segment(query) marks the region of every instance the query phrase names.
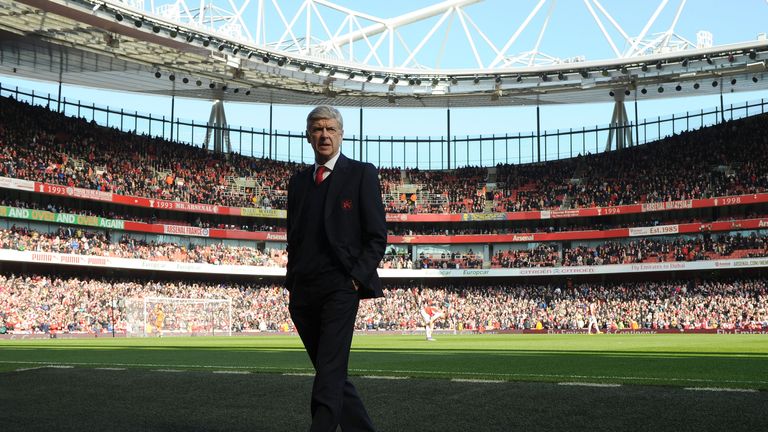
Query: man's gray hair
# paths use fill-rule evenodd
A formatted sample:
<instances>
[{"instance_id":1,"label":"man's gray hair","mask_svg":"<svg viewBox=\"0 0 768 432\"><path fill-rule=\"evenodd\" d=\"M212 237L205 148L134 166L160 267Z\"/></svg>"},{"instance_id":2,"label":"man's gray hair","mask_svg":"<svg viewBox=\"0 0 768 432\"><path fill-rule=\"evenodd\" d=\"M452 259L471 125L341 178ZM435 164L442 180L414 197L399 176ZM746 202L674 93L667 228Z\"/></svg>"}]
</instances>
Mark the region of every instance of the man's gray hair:
<instances>
[{"instance_id":1,"label":"man's gray hair","mask_svg":"<svg viewBox=\"0 0 768 432\"><path fill-rule=\"evenodd\" d=\"M320 105L315 108L308 114L307 119L307 129L309 129L310 124L316 120L325 119L332 119L337 121L341 130L343 130L343 119L341 113L335 108L331 106L327 105Z\"/></svg>"}]
</instances>

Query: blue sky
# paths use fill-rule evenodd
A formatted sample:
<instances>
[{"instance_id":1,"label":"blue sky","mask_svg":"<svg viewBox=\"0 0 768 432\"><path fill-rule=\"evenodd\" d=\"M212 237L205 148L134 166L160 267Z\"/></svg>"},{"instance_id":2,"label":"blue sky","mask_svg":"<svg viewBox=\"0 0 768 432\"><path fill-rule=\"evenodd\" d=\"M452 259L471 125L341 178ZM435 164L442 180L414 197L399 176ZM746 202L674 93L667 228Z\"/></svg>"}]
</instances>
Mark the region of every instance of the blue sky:
<instances>
[{"instance_id":1,"label":"blue sky","mask_svg":"<svg viewBox=\"0 0 768 432\"><path fill-rule=\"evenodd\" d=\"M540 50L550 55L561 57L584 56L589 60L614 58L614 54L582 2L575 0L549 0L509 52L522 52L530 49L538 36L548 10L554 4L547 30L542 39ZM768 32L768 3L763 0L734 0L729 2L710 0L689 0L676 27L676 33L695 43L697 31L707 30L713 33L715 45L755 40L759 32ZM451 109L452 135L524 134L536 130L536 107ZM371 136L442 136L446 134L446 115L444 109L366 109L364 116L364 133ZM467 12L497 46L502 46L538 1L530 0L488 0L467 8ZM62 96L74 100L160 116L170 117L171 98L128 94L115 98L115 93L63 85ZM541 125L543 130L589 127L609 124L613 108L612 99L607 96L605 102L575 106L545 106L541 108ZM654 1L601 0L602 4L630 35L638 35L659 3ZM660 101L640 101L637 116L641 119L713 108L721 103L717 95L692 98L672 98ZM268 127L268 105L228 103L225 108L230 125L259 129ZM383 17L391 17L433 3L423 0L382 2L336 1L341 5ZM309 107L274 106L274 129L300 132ZM210 101L176 99L176 117L197 122L207 121L210 110ZM0 75L0 83L4 88L16 86L55 97L58 84L20 80L13 77ZM725 93L724 98L725 105L736 105L768 97L768 92L754 93ZM680 0L671 0L649 33L667 30ZM359 134L358 109L341 109L345 117L345 133L347 137ZM466 55L457 55L448 50L442 56L441 67L475 67L466 63ZM466 44L459 25L455 22L444 38L454 44L456 52L466 53L460 47ZM435 19L403 31L415 41L430 28ZM440 46L426 46L420 62L428 65L439 54ZM301 1L280 1L285 13L290 15L300 6ZM268 27L268 38L276 39L281 28ZM615 30L610 30L619 49L626 48ZM628 118L635 119L634 105L627 102Z\"/></svg>"}]
</instances>

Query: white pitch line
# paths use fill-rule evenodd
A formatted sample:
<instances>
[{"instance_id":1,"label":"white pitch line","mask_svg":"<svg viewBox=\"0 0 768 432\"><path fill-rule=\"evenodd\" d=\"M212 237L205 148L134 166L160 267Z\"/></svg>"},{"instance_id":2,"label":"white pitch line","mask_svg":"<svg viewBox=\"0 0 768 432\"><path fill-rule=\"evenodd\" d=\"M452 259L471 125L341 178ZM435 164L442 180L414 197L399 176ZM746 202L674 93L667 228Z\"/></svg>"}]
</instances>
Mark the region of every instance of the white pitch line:
<instances>
[{"instance_id":1,"label":"white pitch line","mask_svg":"<svg viewBox=\"0 0 768 432\"><path fill-rule=\"evenodd\" d=\"M20 368L15 370L15 372L21 372L34 370L47 369L51 368L54 369L72 369L73 367L74 366L66 365L53 365L47 364L47 365L35 367L25 368Z\"/></svg>"},{"instance_id":2,"label":"white pitch line","mask_svg":"<svg viewBox=\"0 0 768 432\"><path fill-rule=\"evenodd\" d=\"M281 375L286 376L314 376L314 374L312 373L284 373Z\"/></svg>"},{"instance_id":3,"label":"white pitch line","mask_svg":"<svg viewBox=\"0 0 768 432\"><path fill-rule=\"evenodd\" d=\"M15 372L20 372L36 370L47 368L47 366L39 366L39 367L21 368L15 370Z\"/></svg>"},{"instance_id":4,"label":"white pitch line","mask_svg":"<svg viewBox=\"0 0 768 432\"><path fill-rule=\"evenodd\" d=\"M471 383L502 383L505 381L501 380L497 380L477 379L470 379L455 378L451 379L452 382Z\"/></svg>"},{"instance_id":5,"label":"white pitch line","mask_svg":"<svg viewBox=\"0 0 768 432\"><path fill-rule=\"evenodd\" d=\"M428 376L444 376L448 375L472 377L481 376L491 376L509 379L524 378L553 378L565 380L579 379L583 380L638 381L663 382L667 381L674 382L719 384L727 383L748 384L768 384L768 380L714 380L687 378L653 377L623 376L602 376L518 373L487 373L426 370L359 369L353 368L349 372L364 374L392 373L412 377L417 375ZM109 365L116 367L155 368L182 368L190 370L204 370L243 369L243 366L167 364L121 363L110 363ZM283 374L302 374L299 376L314 376L314 372L302 372L313 370L309 368L290 368L259 366L253 366L246 368L254 371L270 371L279 372L287 370L293 370L297 372L289 372ZM53 367L57 363L32 361L18 361L0 360L0 364L27 364ZM106 365L102 362L69 362L60 364L70 368L76 366L90 367Z\"/></svg>"},{"instance_id":6,"label":"white pitch line","mask_svg":"<svg viewBox=\"0 0 768 432\"><path fill-rule=\"evenodd\" d=\"M187 372L189 371L178 369L156 369L151 371L156 372L161 372L178 373Z\"/></svg>"},{"instance_id":7,"label":"white pitch line","mask_svg":"<svg viewBox=\"0 0 768 432\"><path fill-rule=\"evenodd\" d=\"M98 368L95 368L95 370L114 371L123 371L127 370L126 368L108 367L102 367Z\"/></svg>"},{"instance_id":8,"label":"white pitch line","mask_svg":"<svg viewBox=\"0 0 768 432\"><path fill-rule=\"evenodd\" d=\"M753 389L748 389L726 388L702 387L688 387L683 390L696 391L719 392L732 392L753 393L757 393L757 390Z\"/></svg>"},{"instance_id":9,"label":"white pitch line","mask_svg":"<svg viewBox=\"0 0 768 432\"><path fill-rule=\"evenodd\" d=\"M404 380L409 379L408 377L404 376L382 376L368 375L364 375L366 376L361 376L361 378L371 379L392 380Z\"/></svg>"},{"instance_id":10,"label":"white pitch line","mask_svg":"<svg viewBox=\"0 0 768 432\"><path fill-rule=\"evenodd\" d=\"M248 371L234 370L216 370L218 371L213 371L214 374L229 374L242 375L248 374L252 373Z\"/></svg>"},{"instance_id":11,"label":"white pitch line","mask_svg":"<svg viewBox=\"0 0 768 432\"><path fill-rule=\"evenodd\" d=\"M577 386L596 387L613 388L622 386L620 384L604 383L600 383L578 382L561 382L557 385L566 386Z\"/></svg>"},{"instance_id":12,"label":"white pitch line","mask_svg":"<svg viewBox=\"0 0 768 432\"><path fill-rule=\"evenodd\" d=\"M453 371L449 372L440 371L412 370L367 369L350 369L351 372L395 373L404 374L411 376L416 375L453 375L476 376L492 376L510 378L546 378L579 379L614 380L653 381L701 382L706 383L723 383L727 382L731 383L754 384L768 384L768 381L756 380L713 380L686 378L639 377L637 376L606 376L543 374L513 373L489 373L485 374L473 372L457 372Z\"/></svg>"}]
</instances>

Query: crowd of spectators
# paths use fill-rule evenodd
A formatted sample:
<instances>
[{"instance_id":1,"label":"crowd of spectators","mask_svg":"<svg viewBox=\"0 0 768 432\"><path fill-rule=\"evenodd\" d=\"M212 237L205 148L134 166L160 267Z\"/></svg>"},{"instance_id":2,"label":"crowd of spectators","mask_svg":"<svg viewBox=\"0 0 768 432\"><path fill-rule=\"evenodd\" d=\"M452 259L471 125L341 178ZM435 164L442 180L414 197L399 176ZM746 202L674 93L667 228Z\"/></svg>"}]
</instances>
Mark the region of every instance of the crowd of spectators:
<instances>
[{"instance_id":1,"label":"crowd of spectators","mask_svg":"<svg viewBox=\"0 0 768 432\"><path fill-rule=\"evenodd\" d=\"M684 237L664 238L643 238L627 242L609 241L595 247L578 246L566 249L563 254L562 265L569 266L623 264L649 262L686 261L696 261L712 259L723 259L731 257L740 258L744 256L755 257L763 257L768 256L768 235L761 235L754 232L747 235L741 233L713 236L707 233L693 238ZM737 251L743 252L740 254L733 254Z\"/></svg>"},{"instance_id":2,"label":"crowd of spectators","mask_svg":"<svg viewBox=\"0 0 768 432\"><path fill-rule=\"evenodd\" d=\"M217 265L244 265L266 267L285 267L287 260L287 252L283 250L267 248L262 249L250 246L234 246L219 242L204 244L190 243L186 245L168 242L145 241L124 234L118 239L111 239L109 232L101 231L94 232L72 227L59 227L56 231L43 233L23 227L12 226L8 229L0 229L0 249L98 256L163 261L198 263Z\"/></svg>"},{"instance_id":3,"label":"crowd of spectators","mask_svg":"<svg viewBox=\"0 0 768 432\"><path fill-rule=\"evenodd\" d=\"M384 255L378 268L389 269L414 269L414 263L410 253L406 251L405 252L391 251L387 251Z\"/></svg>"},{"instance_id":4,"label":"crowd of spectators","mask_svg":"<svg viewBox=\"0 0 768 432\"><path fill-rule=\"evenodd\" d=\"M482 253L476 252L470 248L463 252L455 251L449 251L437 253L420 253L418 259L418 268L425 269L470 269L483 268L484 262L485 261Z\"/></svg>"},{"instance_id":5,"label":"crowd of spectators","mask_svg":"<svg viewBox=\"0 0 768 432\"><path fill-rule=\"evenodd\" d=\"M386 210L392 213L455 213L492 211L520 211L619 205L691 199L762 192L768 190L768 138L761 133L768 122L768 116L760 115L674 135L656 142L617 151L537 164L496 166L493 190L487 191L491 177L487 168L475 167L428 171L414 169L382 168L380 174ZM203 149L143 135L126 133L77 118L66 117L42 107L32 106L4 98L0 108L0 176L12 177L136 196L229 206L285 209L288 178L305 165L229 154L217 154ZM485 206L488 199L493 199L493 206Z\"/></svg>"},{"instance_id":6,"label":"crowd of spectators","mask_svg":"<svg viewBox=\"0 0 768 432\"><path fill-rule=\"evenodd\" d=\"M172 142L159 138L122 132L116 129L103 127L83 119L67 117L42 107L15 102L9 98L3 98L0 107L0 176L19 178L41 182L160 199L243 207L285 208L287 184L291 174L303 166L299 164L246 157L235 154L219 154L200 148ZM238 178L253 179L255 186L242 191L233 191L233 180Z\"/></svg>"},{"instance_id":7,"label":"crowd of spectators","mask_svg":"<svg viewBox=\"0 0 768 432\"><path fill-rule=\"evenodd\" d=\"M424 171L417 169L386 169L380 170L380 177L385 211L389 213L450 213L483 212L485 208L486 197L487 169L479 167L465 167L453 170L443 171Z\"/></svg>"},{"instance_id":8,"label":"crowd of spectators","mask_svg":"<svg viewBox=\"0 0 768 432\"><path fill-rule=\"evenodd\" d=\"M498 268L516 268L539 267L552 267L560 265L561 261L559 251L559 247L557 244L541 243L531 249L524 250L518 249L499 250L493 257L491 261L491 267Z\"/></svg>"},{"instance_id":9,"label":"crowd of spectators","mask_svg":"<svg viewBox=\"0 0 768 432\"><path fill-rule=\"evenodd\" d=\"M768 188L768 152L768 139L761 132L768 122L768 117L760 115L674 135L652 143L619 151L583 156L571 160L550 162L540 165L513 166L503 165L498 167L500 182L507 184L500 208L508 211L537 210L549 208L575 208L684 200L765 192Z\"/></svg>"},{"instance_id":10,"label":"crowd of spectators","mask_svg":"<svg viewBox=\"0 0 768 432\"><path fill-rule=\"evenodd\" d=\"M715 236L706 233L693 237L656 237L642 238L623 241L617 240L606 241L597 246L577 245L563 249L560 255L558 243L540 243L532 249L512 250L514 249L496 251L491 261L491 267L511 268L530 267L580 266L642 263L648 262L689 261L751 257L768 257L768 235L752 232L746 235L738 233L726 233Z\"/></svg>"},{"instance_id":11,"label":"crowd of spectators","mask_svg":"<svg viewBox=\"0 0 768 432\"><path fill-rule=\"evenodd\" d=\"M85 332L103 333L113 330L124 332L127 328L126 299L142 299L146 297L155 297L197 299L232 299L232 330L287 331L292 325L287 308L288 297L282 288L276 285L262 285L254 287L234 284L219 284L178 281L172 282L49 277L37 275L0 275L0 330L15 332ZM170 312L166 310L166 318L171 320Z\"/></svg>"},{"instance_id":12,"label":"crowd of spectators","mask_svg":"<svg viewBox=\"0 0 768 432\"><path fill-rule=\"evenodd\" d=\"M693 217L670 217L646 219L620 220L614 221L610 219L598 222L594 219L586 220L565 219L559 220L557 225L532 225L511 224L507 221L495 222L491 225L485 226L474 224L470 225L453 223L392 223L388 224L388 234L399 236L430 235L446 235L450 236L463 235L488 235L534 233L549 233L583 231L601 231L613 229L641 227L653 227L663 225L672 225L693 223L708 224L725 221L732 222L739 220L768 218L768 214L750 211L740 215L729 214L712 218L700 219Z\"/></svg>"},{"instance_id":13,"label":"crowd of spectators","mask_svg":"<svg viewBox=\"0 0 768 432\"><path fill-rule=\"evenodd\" d=\"M438 286L423 286L419 284L386 285L383 298L361 302L356 325L357 330L416 331L423 327L419 309L428 302L445 311L446 317L437 323L438 328L457 331L485 331L519 329L586 329L588 302L596 302L599 327L611 331L626 329L738 329L768 330L768 279L759 278L742 280L668 281L620 283L553 284L539 285L506 283L498 284L485 283L455 284L449 281ZM69 278L34 275L0 275L0 333L90 332L98 334L115 330L121 333L127 329L125 299L160 297L199 299L232 299L232 327L234 331L292 331L293 327L288 311L288 293L278 284L248 285L175 281L132 281L84 278ZM166 320L173 320L170 310L166 310Z\"/></svg>"}]
</instances>

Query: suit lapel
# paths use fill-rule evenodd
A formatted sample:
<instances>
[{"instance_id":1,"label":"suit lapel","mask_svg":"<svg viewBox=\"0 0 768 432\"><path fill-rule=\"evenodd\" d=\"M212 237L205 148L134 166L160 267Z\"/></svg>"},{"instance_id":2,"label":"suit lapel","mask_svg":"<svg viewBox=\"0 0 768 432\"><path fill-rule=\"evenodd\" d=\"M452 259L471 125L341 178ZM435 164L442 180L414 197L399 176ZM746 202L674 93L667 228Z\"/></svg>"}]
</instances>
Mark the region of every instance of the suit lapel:
<instances>
[{"instance_id":1,"label":"suit lapel","mask_svg":"<svg viewBox=\"0 0 768 432\"><path fill-rule=\"evenodd\" d=\"M297 202L297 207L295 215L301 215L301 214L305 200L305 198L310 191L313 186L313 179L312 177L313 169L314 168L310 167L301 174L300 180L301 182L298 189L300 192Z\"/></svg>"},{"instance_id":2,"label":"suit lapel","mask_svg":"<svg viewBox=\"0 0 768 432\"><path fill-rule=\"evenodd\" d=\"M324 218L327 219L330 215L333 209L333 206L336 201L336 197L338 197L341 189L344 184L347 170L349 165L348 160L343 154L340 154L332 172L332 175L328 178L330 181L328 192L325 202L324 211Z\"/></svg>"}]
</instances>

